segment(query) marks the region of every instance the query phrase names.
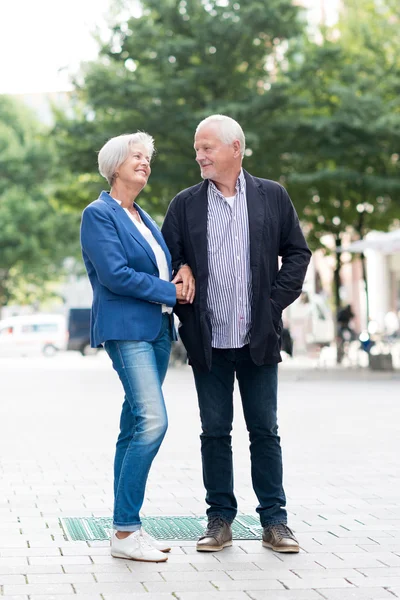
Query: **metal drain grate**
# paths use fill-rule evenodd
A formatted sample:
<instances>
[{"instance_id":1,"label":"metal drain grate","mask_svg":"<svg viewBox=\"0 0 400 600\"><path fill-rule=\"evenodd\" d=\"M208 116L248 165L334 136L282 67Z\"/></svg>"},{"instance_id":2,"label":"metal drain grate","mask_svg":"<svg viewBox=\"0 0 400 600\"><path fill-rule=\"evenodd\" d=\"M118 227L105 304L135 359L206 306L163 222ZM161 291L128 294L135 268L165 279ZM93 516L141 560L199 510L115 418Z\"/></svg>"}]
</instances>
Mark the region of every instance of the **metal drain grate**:
<instances>
[{"instance_id":1,"label":"metal drain grate","mask_svg":"<svg viewBox=\"0 0 400 600\"><path fill-rule=\"evenodd\" d=\"M144 529L156 539L173 540L196 540L203 533L207 523L207 518L203 517L148 517L142 519ZM69 541L84 541L107 540L111 537L112 527L112 519L107 517L70 517L60 519L61 525ZM252 516L244 515L238 515L232 525L233 538L239 540L246 540L261 539L262 529L258 519Z\"/></svg>"}]
</instances>

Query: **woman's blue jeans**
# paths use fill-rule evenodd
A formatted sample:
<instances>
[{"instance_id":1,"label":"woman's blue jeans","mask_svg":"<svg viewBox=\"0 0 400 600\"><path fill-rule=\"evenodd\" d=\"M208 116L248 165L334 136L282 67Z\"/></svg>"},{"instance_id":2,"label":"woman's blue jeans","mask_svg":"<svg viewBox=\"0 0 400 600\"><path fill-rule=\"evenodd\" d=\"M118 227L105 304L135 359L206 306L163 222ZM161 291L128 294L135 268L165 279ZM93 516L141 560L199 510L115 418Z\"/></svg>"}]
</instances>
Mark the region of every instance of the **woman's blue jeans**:
<instances>
[{"instance_id":1,"label":"woman's blue jeans","mask_svg":"<svg viewBox=\"0 0 400 600\"><path fill-rule=\"evenodd\" d=\"M237 503L234 492L233 462L231 442L231 434L233 419L233 395L235 374L238 381L244 414L250 440L251 472L253 487L259 502L257 509L262 526L287 522L286 503L282 480L283 475L281 447L277 421L277 365L256 366L251 359L248 345L238 349L212 349L212 367L209 373L193 368L198 397L202 426L201 445L204 485L206 489L206 501L209 506L207 513L208 517L219 516L231 523L237 514Z\"/></svg>"},{"instance_id":2,"label":"woman's blue jeans","mask_svg":"<svg viewBox=\"0 0 400 600\"><path fill-rule=\"evenodd\" d=\"M143 503L146 483L152 462L158 451L168 427L167 415L162 390L162 385L168 368L171 346L171 321L169 315L163 315L160 333L155 342L135 341L121 341L113 340L105 342L105 348L122 383L125 393L120 422L120 433L117 441L114 465L114 508L113 525L115 529L122 531L134 531L140 528L141 523L139 513Z\"/></svg>"}]
</instances>

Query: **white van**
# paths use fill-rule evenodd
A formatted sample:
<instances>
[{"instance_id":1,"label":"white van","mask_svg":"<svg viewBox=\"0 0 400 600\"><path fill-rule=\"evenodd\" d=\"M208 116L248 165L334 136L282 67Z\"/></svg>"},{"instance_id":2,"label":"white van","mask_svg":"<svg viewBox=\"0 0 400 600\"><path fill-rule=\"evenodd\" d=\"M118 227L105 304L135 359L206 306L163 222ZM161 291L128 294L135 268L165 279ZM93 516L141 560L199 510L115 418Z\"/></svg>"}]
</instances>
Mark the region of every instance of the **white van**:
<instances>
[{"instance_id":1,"label":"white van","mask_svg":"<svg viewBox=\"0 0 400 600\"><path fill-rule=\"evenodd\" d=\"M41 354L49 356L54 355L57 351L66 349L68 337L66 319L63 315L45 314L33 314L35 315L18 316L10 317L0 321L0 357L23 356L29 356Z\"/></svg>"}]
</instances>

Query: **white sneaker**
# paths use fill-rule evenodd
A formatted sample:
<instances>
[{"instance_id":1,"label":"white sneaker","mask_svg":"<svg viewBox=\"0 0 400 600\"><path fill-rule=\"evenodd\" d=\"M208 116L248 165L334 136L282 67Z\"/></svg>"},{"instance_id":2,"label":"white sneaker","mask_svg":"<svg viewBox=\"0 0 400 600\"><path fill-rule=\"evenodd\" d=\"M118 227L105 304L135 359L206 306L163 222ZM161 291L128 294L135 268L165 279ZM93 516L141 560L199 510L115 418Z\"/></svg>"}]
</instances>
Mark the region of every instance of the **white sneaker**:
<instances>
[{"instance_id":1,"label":"white sneaker","mask_svg":"<svg viewBox=\"0 0 400 600\"><path fill-rule=\"evenodd\" d=\"M166 542L155 539L142 528L141 530L142 534L143 537L155 548L160 551L164 553L170 552L171 548Z\"/></svg>"},{"instance_id":2,"label":"white sneaker","mask_svg":"<svg viewBox=\"0 0 400 600\"><path fill-rule=\"evenodd\" d=\"M127 537L123 539L118 539L115 532L113 532L111 543L111 556L118 558L122 558L146 562L165 562L168 558L165 554L151 545L143 534L142 535L142 529L132 533Z\"/></svg>"}]
</instances>

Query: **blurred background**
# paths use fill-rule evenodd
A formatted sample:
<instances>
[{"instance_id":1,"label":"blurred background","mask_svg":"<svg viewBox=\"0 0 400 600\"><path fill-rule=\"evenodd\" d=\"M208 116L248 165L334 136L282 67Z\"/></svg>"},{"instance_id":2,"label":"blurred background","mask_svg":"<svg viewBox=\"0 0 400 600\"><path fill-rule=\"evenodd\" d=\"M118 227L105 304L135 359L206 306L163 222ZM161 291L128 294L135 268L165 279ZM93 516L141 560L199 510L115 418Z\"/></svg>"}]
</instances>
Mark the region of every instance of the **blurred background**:
<instances>
[{"instance_id":1,"label":"blurred background","mask_svg":"<svg viewBox=\"0 0 400 600\"><path fill-rule=\"evenodd\" d=\"M400 6L397 0L272 0L71 0L64 4L53 0L22 0L0 4L0 191L0 356L51 355L67 349L91 355L88 336L91 293L80 256L79 227L81 210L107 185L97 172L97 152L109 137L141 129L154 136L157 149L150 182L138 201L159 223L175 193L199 181L199 170L194 160L193 134L198 121L212 113L224 113L238 120L245 131L247 145L244 166L253 175L277 180L289 190L313 253L302 296L284 313L283 362L380 370L400 369L400 18ZM184 361L184 354L177 345L174 359Z\"/></svg>"}]
</instances>

